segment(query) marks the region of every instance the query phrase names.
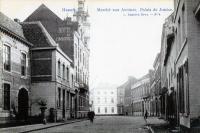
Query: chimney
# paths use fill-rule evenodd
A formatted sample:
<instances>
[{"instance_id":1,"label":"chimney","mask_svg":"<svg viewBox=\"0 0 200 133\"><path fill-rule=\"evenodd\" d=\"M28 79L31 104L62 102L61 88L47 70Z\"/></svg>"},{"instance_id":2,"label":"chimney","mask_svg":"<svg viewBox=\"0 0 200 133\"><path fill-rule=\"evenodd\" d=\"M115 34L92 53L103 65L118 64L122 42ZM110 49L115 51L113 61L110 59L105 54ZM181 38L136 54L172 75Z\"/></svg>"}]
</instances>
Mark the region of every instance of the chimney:
<instances>
[{"instance_id":1,"label":"chimney","mask_svg":"<svg viewBox=\"0 0 200 133\"><path fill-rule=\"evenodd\" d=\"M20 20L17 18L15 18L14 21L18 23L20 23Z\"/></svg>"}]
</instances>

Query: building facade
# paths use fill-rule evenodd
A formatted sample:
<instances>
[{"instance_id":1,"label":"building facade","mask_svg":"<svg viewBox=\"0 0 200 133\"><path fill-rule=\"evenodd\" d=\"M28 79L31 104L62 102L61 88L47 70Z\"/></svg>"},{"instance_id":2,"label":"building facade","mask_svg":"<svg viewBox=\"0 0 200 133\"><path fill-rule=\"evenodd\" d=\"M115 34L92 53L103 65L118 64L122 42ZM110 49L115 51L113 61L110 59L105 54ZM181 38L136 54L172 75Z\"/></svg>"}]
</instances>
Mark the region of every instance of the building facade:
<instances>
[{"instance_id":1,"label":"building facade","mask_svg":"<svg viewBox=\"0 0 200 133\"><path fill-rule=\"evenodd\" d=\"M81 116L83 115L87 116L87 112L89 111L89 56L90 52L89 47L89 39L90 41L89 31L90 25L88 21L89 14L85 10L84 0L79 0L78 3L78 9L76 13L74 14L75 20L79 25L77 29L77 30L74 31L74 44L73 42L74 48L74 61L75 81L75 87L77 87L78 92L78 96L79 103L77 112L79 117L83 117Z\"/></svg>"},{"instance_id":2,"label":"building facade","mask_svg":"<svg viewBox=\"0 0 200 133\"><path fill-rule=\"evenodd\" d=\"M133 115L132 97L131 88L131 86L135 84L136 81L137 83L137 79L135 77L129 76L127 81L122 85L118 87L117 88L117 100L118 114L121 115Z\"/></svg>"},{"instance_id":3,"label":"building facade","mask_svg":"<svg viewBox=\"0 0 200 133\"><path fill-rule=\"evenodd\" d=\"M78 0L78 9L74 14L74 20L68 17L63 20L61 19L43 4L37 9L23 22L16 19L16 23L1 13L0 14L1 19L0 22L0 84L0 116L1 122L9 122L20 119L21 120L27 120L30 116L32 117L41 115L41 106L46 104L47 110L47 119L53 116L54 121L66 119L86 117L89 110L89 46L88 48L89 40L89 34L88 32L90 25L87 19L88 15L84 8L84 0Z\"/></svg>"},{"instance_id":4,"label":"building facade","mask_svg":"<svg viewBox=\"0 0 200 133\"><path fill-rule=\"evenodd\" d=\"M125 114L124 109L124 104L125 94L125 90L124 85L120 85L122 86L117 87L117 111L118 115L124 115Z\"/></svg>"},{"instance_id":5,"label":"building facade","mask_svg":"<svg viewBox=\"0 0 200 133\"><path fill-rule=\"evenodd\" d=\"M30 15L25 21L26 22L31 22L40 21L44 27L50 35L54 41L58 44L61 49L72 61L71 65L73 69L74 73L73 75L69 75L74 82L75 94L75 117L86 117L89 110L89 50L88 46L89 42L89 36L88 31L90 26L88 21L87 19L88 15L89 17L88 12L85 11L84 6L84 2L83 0L79 0L78 3L78 8L77 12L75 12L74 16L74 20L68 17L67 18L63 20L59 18L59 17L43 4Z\"/></svg>"},{"instance_id":6,"label":"building facade","mask_svg":"<svg viewBox=\"0 0 200 133\"><path fill-rule=\"evenodd\" d=\"M74 117L75 113L74 96L75 98L74 82L72 78L74 74L73 69L71 66L72 61L59 47L57 43L53 40L44 27L40 22L24 22L22 24L25 35L28 41L34 45L31 51L32 56L31 59L31 68L35 68L31 72L31 93L32 97L30 100L32 105L31 107L32 115L39 115L40 111L40 107L38 104L38 100L47 100L47 109L49 113L52 109L56 110L56 120L62 120L60 119L70 118ZM53 114L47 114L48 117Z\"/></svg>"},{"instance_id":7,"label":"building facade","mask_svg":"<svg viewBox=\"0 0 200 133\"><path fill-rule=\"evenodd\" d=\"M15 22L0 12L0 52L0 69L1 67L0 74L1 75L0 82L1 86L0 87L0 118L2 123L13 121L18 119L25 120L27 119L30 114L30 103L29 101L31 92L30 67L30 47L33 45L27 41L24 36L22 27L19 23Z\"/></svg>"},{"instance_id":8,"label":"building facade","mask_svg":"<svg viewBox=\"0 0 200 133\"><path fill-rule=\"evenodd\" d=\"M106 84L102 84L97 87L93 89L93 104L94 110L96 115L117 115L117 91L115 87L111 85Z\"/></svg>"},{"instance_id":9,"label":"building facade","mask_svg":"<svg viewBox=\"0 0 200 133\"><path fill-rule=\"evenodd\" d=\"M131 86L131 91L132 99L131 97L132 105L132 111L134 116L143 116L146 110L147 110L149 114L150 112L150 81L149 74L146 75L136 81L136 83Z\"/></svg>"},{"instance_id":10,"label":"building facade","mask_svg":"<svg viewBox=\"0 0 200 133\"><path fill-rule=\"evenodd\" d=\"M150 91L151 97L150 114L152 116L160 116L161 114L161 105L160 107L161 103L159 102L161 102L160 98L161 90L161 82L160 77L161 73L160 60L160 53L158 53L153 64L153 70L149 71L150 79L150 83L151 89Z\"/></svg>"},{"instance_id":11,"label":"building facade","mask_svg":"<svg viewBox=\"0 0 200 133\"><path fill-rule=\"evenodd\" d=\"M124 109L125 115L133 115L133 113L132 106L133 108L132 103L132 99L131 86L138 80L134 77L129 76L128 79L128 80L124 85Z\"/></svg>"},{"instance_id":12,"label":"building facade","mask_svg":"<svg viewBox=\"0 0 200 133\"><path fill-rule=\"evenodd\" d=\"M199 42L200 28L198 19L199 5L199 0L187 1L180 0L180 1L175 0L174 22L177 27L177 32L175 32L175 42L177 46L177 52L176 65L175 70L176 68L177 82L177 90L179 102L178 103L179 115L180 125L184 126L189 128L194 126L195 124L195 120L198 119L199 115L199 110L200 100L198 99L199 93L200 95L199 88L199 80L200 74L199 69L198 69L200 65L199 54L200 52L198 48L199 46Z\"/></svg>"},{"instance_id":13,"label":"building facade","mask_svg":"<svg viewBox=\"0 0 200 133\"><path fill-rule=\"evenodd\" d=\"M161 111L162 115L174 125L179 125L184 128L188 128L195 127L195 125L198 125L199 109L200 100L197 98L199 95L199 78L200 74L198 69L200 65L200 61L198 57L200 52L198 47L199 43L200 28L199 25L199 7L200 0L185 1L187 0L174 0L174 13L167 18L165 23L163 26L163 31L161 47L161 90L162 94L161 99Z\"/></svg>"}]
</instances>

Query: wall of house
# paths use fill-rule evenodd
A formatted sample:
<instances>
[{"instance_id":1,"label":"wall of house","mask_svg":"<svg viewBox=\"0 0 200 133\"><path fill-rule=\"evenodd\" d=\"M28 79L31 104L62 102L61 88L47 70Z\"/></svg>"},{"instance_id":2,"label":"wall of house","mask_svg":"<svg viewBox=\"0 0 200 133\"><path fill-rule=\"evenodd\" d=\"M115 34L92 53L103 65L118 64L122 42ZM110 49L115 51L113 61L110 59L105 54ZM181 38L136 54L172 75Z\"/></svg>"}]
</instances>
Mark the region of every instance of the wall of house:
<instances>
[{"instance_id":1,"label":"wall of house","mask_svg":"<svg viewBox=\"0 0 200 133\"><path fill-rule=\"evenodd\" d=\"M62 55L58 50L55 50L52 56L55 56L51 58L55 59L56 68L53 69L57 71L55 72L54 70L53 73L53 79L56 79L56 83L57 82L64 85L69 88L71 83L72 83L71 79L72 77L70 76L74 73L71 71L70 72L71 68L70 61L68 60L66 55ZM60 74L59 76L58 67L58 63L60 61ZM65 71L63 74L63 64L65 67ZM67 78L67 75L67 67L69 71L69 74ZM63 51L62 53L64 54Z\"/></svg>"},{"instance_id":2,"label":"wall of house","mask_svg":"<svg viewBox=\"0 0 200 133\"><path fill-rule=\"evenodd\" d=\"M78 82L82 82L88 85L89 85L89 51L88 49L81 38L81 36L79 32L77 30L74 34L74 66L76 73L76 81Z\"/></svg>"},{"instance_id":3,"label":"wall of house","mask_svg":"<svg viewBox=\"0 0 200 133\"><path fill-rule=\"evenodd\" d=\"M2 85L0 86L2 93L0 93L1 95L1 102L0 117L9 117L10 113L10 111L11 110L14 110L14 107L18 112L18 94L20 89L25 88L30 94L30 56L29 47L21 42L3 33L1 33L0 42L1 43L2 43L1 47L5 44L9 46L10 46L11 54L11 71L9 71L9 72L3 69L3 63L1 59L1 65L0 63L1 68L0 72L2 72L1 82L2 80ZM3 83L5 83L10 84L10 110L8 110L3 110L3 104L4 100L3 95ZM24 76L21 75L21 52L25 53L27 62L26 63L26 75ZM3 54L2 48L0 48L2 52L0 57L2 58L2 54Z\"/></svg>"},{"instance_id":4,"label":"wall of house","mask_svg":"<svg viewBox=\"0 0 200 133\"><path fill-rule=\"evenodd\" d=\"M187 15L187 41L188 45L189 71L189 89L190 109L190 115L192 120L198 118L200 115L200 99L198 98L200 95L200 84L199 80L200 74L199 67L200 69L200 26L199 24L200 22L195 18L193 10L196 8L200 1L198 0L192 0L190 1L185 1L186 5Z\"/></svg>"},{"instance_id":5,"label":"wall of house","mask_svg":"<svg viewBox=\"0 0 200 133\"><path fill-rule=\"evenodd\" d=\"M3 87L2 89L3 85L2 83L3 75L3 44L1 39L3 35L2 31L1 33L0 31L0 94L4 93L3 92ZM4 100L0 100L0 111L2 111L3 107L3 102L2 101ZM0 99L2 99L2 95L0 95Z\"/></svg>"},{"instance_id":6,"label":"wall of house","mask_svg":"<svg viewBox=\"0 0 200 133\"><path fill-rule=\"evenodd\" d=\"M54 108L55 110L56 106L56 88L57 90L56 85L54 82L41 82L39 83L32 83L31 86L31 95L30 104L32 105L31 108L31 114L32 116L39 115L41 113L40 108L40 106L38 104L38 100L43 99L45 99L47 102L47 108L46 113L47 111L47 117L49 114L49 110L50 108Z\"/></svg>"},{"instance_id":7,"label":"wall of house","mask_svg":"<svg viewBox=\"0 0 200 133\"><path fill-rule=\"evenodd\" d=\"M73 69L71 65L71 61L70 60L65 53L60 50L62 49L58 49L54 51L52 56L54 56L51 58L56 59L52 62L56 64L52 64L54 68L53 71L53 79L55 79L56 83L56 91L57 89L55 96L56 94L56 102L57 104L59 99L58 96L58 88L62 89L61 90L61 105L59 108L58 106L56 107L57 111L57 119L63 119L63 112L65 112L65 118L69 118L70 116L70 109L72 109L72 107L68 107L67 104L70 102L68 98L67 100L67 92L70 92L70 90L74 90L74 78L72 80L72 74L73 76L74 77L74 73ZM60 70L61 68L61 73L59 76L58 71L58 61L60 61L60 66L61 64ZM63 64L65 67L65 71L63 74ZM69 71L69 75L67 77L67 67ZM63 107L63 99L65 104ZM66 93L64 94L63 95L63 90Z\"/></svg>"},{"instance_id":8,"label":"wall of house","mask_svg":"<svg viewBox=\"0 0 200 133\"><path fill-rule=\"evenodd\" d=\"M117 111L118 109L117 113L120 115L124 115L124 91L125 93L124 88L125 90L124 86L121 86L117 88Z\"/></svg>"},{"instance_id":9,"label":"wall of house","mask_svg":"<svg viewBox=\"0 0 200 133\"><path fill-rule=\"evenodd\" d=\"M133 115L143 115L145 110L147 110L150 114L150 80L149 75L146 75L140 79L134 84L133 83L131 90L132 100L133 106L132 104L133 111Z\"/></svg>"},{"instance_id":10,"label":"wall of house","mask_svg":"<svg viewBox=\"0 0 200 133\"><path fill-rule=\"evenodd\" d=\"M117 94L116 89L108 89L110 88L106 89L106 88L104 89L95 89L94 92L94 108L95 114L100 115L108 115L117 114ZM111 108L114 108L114 112L112 112ZM105 112L105 108L107 108L107 113ZM100 108L100 112L98 112L98 108ZM112 101L113 98L113 103Z\"/></svg>"},{"instance_id":11,"label":"wall of house","mask_svg":"<svg viewBox=\"0 0 200 133\"><path fill-rule=\"evenodd\" d=\"M31 67L33 68L31 72L31 80L32 82L45 81L51 81L52 79L52 50L39 50L37 51L32 51Z\"/></svg>"}]
</instances>

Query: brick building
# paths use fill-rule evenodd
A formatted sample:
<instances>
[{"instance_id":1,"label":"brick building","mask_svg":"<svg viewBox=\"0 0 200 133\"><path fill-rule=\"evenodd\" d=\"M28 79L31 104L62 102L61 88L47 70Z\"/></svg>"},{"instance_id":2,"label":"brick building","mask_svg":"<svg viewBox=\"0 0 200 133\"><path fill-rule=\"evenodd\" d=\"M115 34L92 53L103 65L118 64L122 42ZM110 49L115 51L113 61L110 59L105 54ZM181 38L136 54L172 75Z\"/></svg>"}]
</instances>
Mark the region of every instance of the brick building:
<instances>
[{"instance_id":1,"label":"brick building","mask_svg":"<svg viewBox=\"0 0 200 133\"><path fill-rule=\"evenodd\" d=\"M200 75L199 70L200 63L199 56L199 37L200 33L199 18L200 10L199 12L199 7L200 0L185 1L187 0L174 0L174 13L167 18L165 23L163 26L163 31L161 47L161 76L162 96L161 107L162 107L161 111L165 118L172 122L176 121L173 123L185 128L190 128L198 125L199 112L200 108L199 107L200 101L198 98L199 94L199 79Z\"/></svg>"},{"instance_id":2,"label":"brick building","mask_svg":"<svg viewBox=\"0 0 200 133\"><path fill-rule=\"evenodd\" d=\"M64 53L72 60L71 66L73 67L74 71L74 75L71 75L73 80L75 80L74 82L74 86L76 91L75 98L75 117L79 117L86 116L89 109L89 74L89 50L88 46L89 42L89 36L88 31L90 26L88 20L87 21L88 14L89 13L85 11L84 6L84 2L83 0L79 0L78 3L78 8L77 13L76 11L74 15L76 20L72 21L71 17L70 19L69 17L63 20L60 18L48 8L43 4L30 15L25 21L26 22L31 22L40 21L52 38L59 46Z\"/></svg>"},{"instance_id":3,"label":"brick building","mask_svg":"<svg viewBox=\"0 0 200 133\"><path fill-rule=\"evenodd\" d=\"M82 115L87 116L87 112L89 109L89 54L90 56L89 43L90 38L89 31L90 25L87 19L89 17L88 12L85 11L85 7L84 2L83 0L79 0L78 3L78 8L77 13L76 11L74 15L75 19L75 22L79 23L78 24L78 26L77 30L74 30L74 34L73 38L74 42L73 41L74 51L74 62L75 82L75 87L77 88L78 92L78 97L77 97L79 101L77 112L78 117L82 117Z\"/></svg>"},{"instance_id":4,"label":"brick building","mask_svg":"<svg viewBox=\"0 0 200 133\"><path fill-rule=\"evenodd\" d=\"M143 116L146 110L149 112L150 112L150 81L149 74L146 75L136 81L131 87L131 94L132 98L131 96L132 106L132 114L135 116Z\"/></svg>"},{"instance_id":5,"label":"brick building","mask_svg":"<svg viewBox=\"0 0 200 133\"><path fill-rule=\"evenodd\" d=\"M150 115L155 116L160 116L161 112L160 113L161 106L160 108L161 103L160 99L161 89L161 82L160 77L161 73L160 58L160 53L158 53L154 61L153 66L154 69L149 71L150 79L150 83L151 89L150 91L151 97L150 114Z\"/></svg>"},{"instance_id":6,"label":"brick building","mask_svg":"<svg viewBox=\"0 0 200 133\"><path fill-rule=\"evenodd\" d=\"M25 36L26 36L27 40L33 44L33 48L31 50L32 57L31 58L31 69L32 67L31 76L31 97L30 101L32 105L31 110L32 115L39 115L40 111L40 107L37 102L38 100L45 99L47 102L47 113L52 108L56 110L56 116L57 120L74 117L75 113L75 94L73 76L74 74L73 69L71 66L72 61L59 47L57 43L53 40L44 27L40 22L24 22L22 24ZM51 114L47 114L48 117Z\"/></svg>"},{"instance_id":7,"label":"brick building","mask_svg":"<svg viewBox=\"0 0 200 133\"><path fill-rule=\"evenodd\" d=\"M176 46L174 42L174 27L173 20L174 14L171 14L165 21L164 25L163 26L163 42L161 47L163 48L162 55L162 62L161 60L162 68L162 72L161 77L163 77L163 80L161 81L161 85L163 89L162 92L163 92L162 95L161 99L162 107L162 113L163 117L170 121L175 123L177 120L177 107L176 109L177 104L176 93L177 93L176 84L175 64L175 60L177 55L176 48Z\"/></svg>"},{"instance_id":8,"label":"brick building","mask_svg":"<svg viewBox=\"0 0 200 133\"><path fill-rule=\"evenodd\" d=\"M118 87L117 88L117 104L118 114L121 115L133 115L132 96L131 90L131 86L135 84L137 81L137 79L135 77L129 76L127 81L122 85Z\"/></svg>"},{"instance_id":9,"label":"brick building","mask_svg":"<svg viewBox=\"0 0 200 133\"><path fill-rule=\"evenodd\" d=\"M29 101L31 92L30 83L30 48L32 44L28 42L24 36L22 26L18 23L13 21L0 12L0 69L0 76L1 74L0 81L0 118L2 123L7 122L18 119L25 120L27 119L30 114L30 103Z\"/></svg>"},{"instance_id":10,"label":"brick building","mask_svg":"<svg viewBox=\"0 0 200 133\"><path fill-rule=\"evenodd\" d=\"M177 50L176 65L177 87L178 95L179 103L178 101L179 116L180 124L189 128L195 125L195 120L198 119L199 115L200 107L199 109L200 102L199 97L198 99L200 93L199 88L199 80L200 74L199 69L200 63L199 52L200 54L199 46L200 38L199 40L200 32L200 28L198 19L199 7L199 0L185 1L181 0L179 1L175 0L174 20L175 26L176 24L175 41Z\"/></svg>"},{"instance_id":11,"label":"brick building","mask_svg":"<svg viewBox=\"0 0 200 133\"><path fill-rule=\"evenodd\" d=\"M125 82L124 87L124 109L125 115L132 115L133 114L132 109L132 99L131 86L138 80L134 77L129 76L128 79L128 80L129 81Z\"/></svg>"}]
</instances>

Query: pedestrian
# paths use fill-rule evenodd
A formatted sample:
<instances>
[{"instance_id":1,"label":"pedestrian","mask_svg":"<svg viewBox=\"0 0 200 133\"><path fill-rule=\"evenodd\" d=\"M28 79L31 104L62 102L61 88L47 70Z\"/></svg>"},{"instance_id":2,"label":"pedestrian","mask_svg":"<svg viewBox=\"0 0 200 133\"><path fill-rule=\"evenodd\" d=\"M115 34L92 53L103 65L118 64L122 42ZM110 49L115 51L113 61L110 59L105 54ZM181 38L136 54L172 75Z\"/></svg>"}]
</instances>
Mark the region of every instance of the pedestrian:
<instances>
[{"instance_id":1,"label":"pedestrian","mask_svg":"<svg viewBox=\"0 0 200 133\"><path fill-rule=\"evenodd\" d=\"M146 109L144 116L144 119L146 123L147 126L147 124L148 112Z\"/></svg>"},{"instance_id":2,"label":"pedestrian","mask_svg":"<svg viewBox=\"0 0 200 133\"><path fill-rule=\"evenodd\" d=\"M94 111L89 111L88 114L88 118L89 118L91 123L93 123L93 120L95 115Z\"/></svg>"},{"instance_id":3,"label":"pedestrian","mask_svg":"<svg viewBox=\"0 0 200 133\"><path fill-rule=\"evenodd\" d=\"M94 117L95 115L94 111L91 111L91 120L93 124Z\"/></svg>"}]
</instances>

